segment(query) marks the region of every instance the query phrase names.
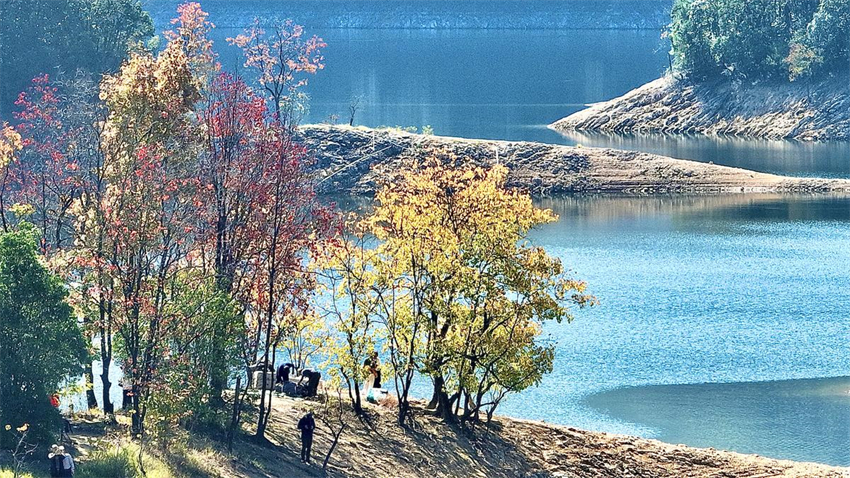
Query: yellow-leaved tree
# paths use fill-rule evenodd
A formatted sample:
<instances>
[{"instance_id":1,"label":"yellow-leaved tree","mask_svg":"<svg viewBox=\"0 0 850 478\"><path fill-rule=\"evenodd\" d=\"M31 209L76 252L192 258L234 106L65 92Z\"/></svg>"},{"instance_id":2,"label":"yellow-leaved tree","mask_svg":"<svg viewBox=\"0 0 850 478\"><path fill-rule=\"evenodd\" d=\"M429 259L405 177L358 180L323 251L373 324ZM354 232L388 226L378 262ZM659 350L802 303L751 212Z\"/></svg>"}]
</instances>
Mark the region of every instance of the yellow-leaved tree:
<instances>
[{"instance_id":1,"label":"yellow-leaved tree","mask_svg":"<svg viewBox=\"0 0 850 478\"><path fill-rule=\"evenodd\" d=\"M0 126L0 220L4 232L8 232L8 225L5 213L7 205L5 203L5 193L8 186L9 172L9 166L16 158L17 154L23 147L21 135L15 129L4 122Z\"/></svg>"},{"instance_id":2,"label":"yellow-leaved tree","mask_svg":"<svg viewBox=\"0 0 850 478\"><path fill-rule=\"evenodd\" d=\"M585 307L596 300L585 293L586 284L568 277L559 259L548 256L542 248L531 245L526 237L533 227L558 220L553 212L535 207L526 192L505 187L507 169L500 166L489 168L452 165L451 157L447 162L435 159L424 165L416 165L386 183L377 194L375 211L364 220L379 242L372 257L372 290L379 304L376 311L387 335L385 345L388 350L399 401L399 423L403 425L410 410L408 398L415 370L430 376L434 386L431 406L447 421L479 419L481 410L490 418L504 396L538 384L545 373L552 371L554 343L542 339L544 323L572 321L571 306Z\"/></svg>"}]
</instances>

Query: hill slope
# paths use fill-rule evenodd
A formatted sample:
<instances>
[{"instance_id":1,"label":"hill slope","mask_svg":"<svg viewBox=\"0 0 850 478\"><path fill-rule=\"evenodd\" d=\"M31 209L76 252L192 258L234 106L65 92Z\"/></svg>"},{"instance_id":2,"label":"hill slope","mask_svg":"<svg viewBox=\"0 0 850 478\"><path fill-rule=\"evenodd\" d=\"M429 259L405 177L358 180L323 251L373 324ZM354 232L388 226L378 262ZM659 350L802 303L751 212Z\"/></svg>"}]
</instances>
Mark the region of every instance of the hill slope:
<instances>
[{"instance_id":1,"label":"hill slope","mask_svg":"<svg viewBox=\"0 0 850 478\"><path fill-rule=\"evenodd\" d=\"M739 85L726 81L700 84L665 77L649 83L615 99L596 104L552 124L552 128L561 131L580 131L626 133L717 134L768 139L827 140L850 140L850 91L847 80L832 80L779 84Z\"/></svg>"}]
</instances>

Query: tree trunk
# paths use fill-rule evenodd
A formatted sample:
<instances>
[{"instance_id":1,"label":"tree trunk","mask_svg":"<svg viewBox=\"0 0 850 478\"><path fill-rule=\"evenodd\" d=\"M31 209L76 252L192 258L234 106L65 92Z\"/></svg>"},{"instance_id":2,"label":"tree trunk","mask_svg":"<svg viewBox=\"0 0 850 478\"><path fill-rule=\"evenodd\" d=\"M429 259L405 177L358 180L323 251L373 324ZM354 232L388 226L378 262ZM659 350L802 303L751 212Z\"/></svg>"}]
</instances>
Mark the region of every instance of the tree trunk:
<instances>
[{"instance_id":1,"label":"tree trunk","mask_svg":"<svg viewBox=\"0 0 850 478\"><path fill-rule=\"evenodd\" d=\"M434 396L431 401L436 401L436 407L435 414L443 419L447 423L456 423L456 418L452 411L452 405L453 401L444 389L445 381L441 374L434 377Z\"/></svg>"},{"instance_id":2,"label":"tree trunk","mask_svg":"<svg viewBox=\"0 0 850 478\"><path fill-rule=\"evenodd\" d=\"M89 410L98 408L96 395L93 388L94 378L93 367L93 363L89 362L84 374L85 376L86 392L87 406Z\"/></svg>"},{"instance_id":3,"label":"tree trunk","mask_svg":"<svg viewBox=\"0 0 850 478\"><path fill-rule=\"evenodd\" d=\"M347 426L343 423L341 427L337 433L332 433L333 437L333 440L329 449L325 457L323 462L322 469L323 474L327 474L327 466L329 462L330 458L338 443L339 439L345 428Z\"/></svg>"},{"instance_id":4,"label":"tree trunk","mask_svg":"<svg viewBox=\"0 0 850 478\"><path fill-rule=\"evenodd\" d=\"M238 425L240 416L241 406L240 387L241 389L241 374L236 379L235 389L233 399L233 404L230 422L227 433L227 443L228 451L232 453L233 443Z\"/></svg>"},{"instance_id":5,"label":"tree trunk","mask_svg":"<svg viewBox=\"0 0 850 478\"><path fill-rule=\"evenodd\" d=\"M102 371L101 375L102 387L102 396L103 412L109 415L114 415L114 407L110 397L110 391L112 383L109 377L109 371L112 361L112 356L110 348L106 346L109 339L102 336L101 339L101 353Z\"/></svg>"},{"instance_id":6,"label":"tree trunk","mask_svg":"<svg viewBox=\"0 0 850 478\"><path fill-rule=\"evenodd\" d=\"M132 418L132 422L131 428L133 435L140 435L143 433L142 424L142 416L140 403L139 396L139 388L135 383L132 387L132 403L133 409Z\"/></svg>"}]
</instances>

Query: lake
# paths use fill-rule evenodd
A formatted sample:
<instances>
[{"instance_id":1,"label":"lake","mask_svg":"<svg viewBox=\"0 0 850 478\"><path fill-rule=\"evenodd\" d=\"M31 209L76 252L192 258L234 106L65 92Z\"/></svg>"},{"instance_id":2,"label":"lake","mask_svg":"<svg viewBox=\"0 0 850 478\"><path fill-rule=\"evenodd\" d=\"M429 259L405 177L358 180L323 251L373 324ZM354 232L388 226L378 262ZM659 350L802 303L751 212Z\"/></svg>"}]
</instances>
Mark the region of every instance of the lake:
<instances>
[{"instance_id":1,"label":"lake","mask_svg":"<svg viewBox=\"0 0 850 478\"><path fill-rule=\"evenodd\" d=\"M502 412L593 429L657 438L667 441L846 466L850 465L850 380L794 381L775 386L765 381L849 376L850 364L850 198L814 196L734 195L709 197L583 198L546 199L539 205L553 209L562 219L533 232L532 240L563 260L600 300L600 307L579 313L576 321L547 330L559 345L554 372L537 388L510 402ZM839 385L828 398L818 398L824 385ZM691 386L706 383L727 385Z\"/></svg>"},{"instance_id":2,"label":"lake","mask_svg":"<svg viewBox=\"0 0 850 478\"><path fill-rule=\"evenodd\" d=\"M850 466L850 380L850 359L850 198L818 196L734 195L718 197L566 197L539 202L562 216L560 222L537 229L531 237L585 280L602 304L592 310L579 312L575 323L546 329L558 345L555 371L539 386L507 401L500 413L604 431L634 434L698 446L709 446L770 456ZM326 39L326 66L306 87L312 101L304 122L321 122L334 115L347 124L350 99L363 96L354 123L370 126L431 126L436 134L460 137L535 141L644 150L679 157L776 173L809 176L850 177L850 146L846 143L804 143L720 138L559 134L545 126L591 103L611 99L658 77L668 67L667 46L656 31L572 30L348 30L320 28L309 31ZM225 47L220 58L225 68L239 68L241 61L235 48ZM217 45L240 31L226 26L215 33ZM250 23L252 2L238 2Z\"/></svg>"}]
</instances>

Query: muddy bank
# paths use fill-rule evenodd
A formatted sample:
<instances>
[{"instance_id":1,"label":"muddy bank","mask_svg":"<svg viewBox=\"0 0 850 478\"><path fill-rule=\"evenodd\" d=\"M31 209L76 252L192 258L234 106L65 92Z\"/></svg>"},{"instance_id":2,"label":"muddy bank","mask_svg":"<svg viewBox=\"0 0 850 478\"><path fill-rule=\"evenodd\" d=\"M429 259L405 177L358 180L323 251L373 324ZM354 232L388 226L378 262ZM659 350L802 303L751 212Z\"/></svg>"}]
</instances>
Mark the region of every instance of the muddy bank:
<instances>
[{"instance_id":1,"label":"muddy bank","mask_svg":"<svg viewBox=\"0 0 850 478\"><path fill-rule=\"evenodd\" d=\"M316 159L315 167L320 191L324 193L350 193L364 195L373 193L377 184L414 161L437 155L446 160L452 156L459 164L491 165L499 162L509 169L508 186L525 188L538 197L570 193L603 193L640 195L677 193L700 194L735 193L850 192L850 180L783 177L736 168L676 159L647 153L609 149L585 148L527 142L476 140L414 134L393 130L377 130L344 126L310 125L300 128L302 139Z\"/></svg>"},{"instance_id":2,"label":"muddy bank","mask_svg":"<svg viewBox=\"0 0 850 478\"><path fill-rule=\"evenodd\" d=\"M850 140L850 88L847 80L808 81L780 84L736 85L728 81L697 84L684 80L675 80L669 76L651 82L616 99L591 105L586 109L553 123L551 127L560 131L576 131L624 133L713 134L766 139L793 139L807 141Z\"/></svg>"}]
</instances>

